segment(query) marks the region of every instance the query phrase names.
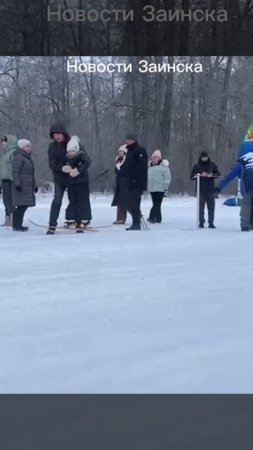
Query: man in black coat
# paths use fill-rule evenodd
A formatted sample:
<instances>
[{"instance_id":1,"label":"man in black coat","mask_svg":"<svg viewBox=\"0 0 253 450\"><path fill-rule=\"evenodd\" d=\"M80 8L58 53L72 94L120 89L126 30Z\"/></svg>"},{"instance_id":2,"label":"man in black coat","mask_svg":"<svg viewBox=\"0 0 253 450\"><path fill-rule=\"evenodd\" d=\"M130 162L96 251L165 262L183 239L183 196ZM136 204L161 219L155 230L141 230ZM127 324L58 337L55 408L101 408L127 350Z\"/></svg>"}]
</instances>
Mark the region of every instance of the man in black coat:
<instances>
[{"instance_id":1,"label":"man in black coat","mask_svg":"<svg viewBox=\"0 0 253 450\"><path fill-rule=\"evenodd\" d=\"M62 203L63 196L68 184L68 175L62 171L63 166L65 165L67 152L67 144L70 139L70 136L64 124L60 123L56 123L50 127L50 136L53 141L50 143L48 151L49 165L53 173L54 183L54 198L51 206L49 224L48 234L54 234Z\"/></svg>"},{"instance_id":2,"label":"man in black coat","mask_svg":"<svg viewBox=\"0 0 253 450\"><path fill-rule=\"evenodd\" d=\"M136 134L131 133L126 136L127 153L125 163L125 170L127 182L127 202L128 210L132 217L132 226L126 230L141 230L141 212L140 208L141 202L141 198L143 193L147 188L148 166L148 158L146 150L138 144L138 140Z\"/></svg>"},{"instance_id":3,"label":"man in black coat","mask_svg":"<svg viewBox=\"0 0 253 450\"><path fill-rule=\"evenodd\" d=\"M204 228L205 219L204 214L205 209L205 205L207 205L208 212L208 216L209 228L215 229L214 221L215 207L215 196L214 192L215 186L215 178L218 178L220 175L218 168L214 162L212 162L207 152L203 151L202 150L199 160L197 164L193 167L191 175L191 179L195 180L199 174L200 176L200 188L199 211L199 227Z\"/></svg>"}]
</instances>

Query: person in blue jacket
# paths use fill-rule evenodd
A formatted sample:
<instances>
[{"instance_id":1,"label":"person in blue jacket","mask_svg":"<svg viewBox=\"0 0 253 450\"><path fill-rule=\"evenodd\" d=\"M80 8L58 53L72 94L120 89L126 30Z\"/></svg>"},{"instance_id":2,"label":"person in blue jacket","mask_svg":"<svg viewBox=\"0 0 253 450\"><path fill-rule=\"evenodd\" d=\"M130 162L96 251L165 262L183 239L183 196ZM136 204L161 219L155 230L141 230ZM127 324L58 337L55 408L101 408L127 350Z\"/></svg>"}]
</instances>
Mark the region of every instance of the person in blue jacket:
<instances>
[{"instance_id":1,"label":"person in blue jacket","mask_svg":"<svg viewBox=\"0 0 253 450\"><path fill-rule=\"evenodd\" d=\"M223 189L233 180L237 177L239 177L241 181L241 191L242 195L241 210L240 217L241 215L241 231L250 231L252 228L252 218L251 211L252 213L253 193L253 142L252 144L252 150L245 154L240 157L227 176L220 182L218 186L215 190L218 193Z\"/></svg>"}]
</instances>

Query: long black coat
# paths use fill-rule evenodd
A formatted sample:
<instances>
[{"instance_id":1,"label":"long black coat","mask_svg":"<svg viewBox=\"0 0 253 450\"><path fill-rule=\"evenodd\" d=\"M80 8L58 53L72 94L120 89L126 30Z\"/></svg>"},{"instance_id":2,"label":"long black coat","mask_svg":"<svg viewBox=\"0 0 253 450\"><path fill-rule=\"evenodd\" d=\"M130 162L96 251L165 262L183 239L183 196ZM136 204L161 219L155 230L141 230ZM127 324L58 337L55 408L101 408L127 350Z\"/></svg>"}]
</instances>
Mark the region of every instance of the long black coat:
<instances>
[{"instance_id":1,"label":"long black coat","mask_svg":"<svg viewBox=\"0 0 253 450\"><path fill-rule=\"evenodd\" d=\"M127 185L128 187L127 180L126 165L124 161L119 170L116 165L115 171L116 176L115 185L115 191L112 203L112 206L119 206L123 209L127 209ZM120 161L120 160L119 156L116 160L116 164Z\"/></svg>"},{"instance_id":2,"label":"long black coat","mask_svg":"<svg viewBox=\"0 0 253 450\"><path fill-rule=\"evenodd\" d=\"M139 189L144 192L147 188L148 172L148 158L146 150L137 143L139 142L135 142L127 147L128 151L126 156L126 160L125 162L126 168L127 186L128 190Z\"/></svg>"},{"instance_id":3,"label":"long black coat","mask_svg":"<svg viewBox=\"0 0 253 450\"><path fill-rule=\"evenodd\" d=\"M13 179L12 192L12 196L13 206L26 206L31 207L35 206L35 176L34 165L30 155L23 150L18 148L14 155L12 174ZM17 191L16 187L19 187L23 190Z\"/></svg>"}]
</instances>

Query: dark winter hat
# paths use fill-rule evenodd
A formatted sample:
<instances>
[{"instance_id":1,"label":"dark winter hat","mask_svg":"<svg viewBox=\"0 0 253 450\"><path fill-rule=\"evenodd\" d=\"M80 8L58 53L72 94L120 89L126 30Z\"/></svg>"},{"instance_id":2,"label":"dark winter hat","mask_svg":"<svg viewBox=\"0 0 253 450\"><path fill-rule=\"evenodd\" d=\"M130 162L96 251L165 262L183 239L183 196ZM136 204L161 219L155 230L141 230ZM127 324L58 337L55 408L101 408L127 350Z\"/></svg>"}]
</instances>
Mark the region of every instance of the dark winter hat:
<instances>
[{"instance_id":1,"label":"dark winter hat","mask_svg":"<svg viewBox=\"0 0 253 450\"><path fill-rule=\"evenodd\" d=\"M125 137L126 140L131 140L135 142L137 142L138 138L137 134L135 133L128 133Z\"/></svg>"},{"instance_id":2,"label":"dark winter hat","mask_svg":"<svg viewBox=\"0 0 253 450\"><path fill-rule=\"evenodd\" d=\"M62 133L66 138L68 141L70 138L70 136L68 132L64 123L59 122L54 124L50 127L50 137L53 138L53 134L58 133Z\"/></svg>"},{"instance_id":3,"label":"dark winter hat","mask_svg":"<svg viewBox=\"0 0 253 450\"><path fill-rule=\"evenodd\" d=\"M202 151L200 155L200 158L204 158L209 157L209 156L208 152L204 151Z\"/></svg>"},{"instance_id":4,"label":"dark winter hat","mask_svg":"<svg viewBox=\"0 0 253 450\"><path fill-rule=\"evenodd\" d=\"M7 142L7 136L5 136L1 138L1 142Z\"/></svg>"}]
</instances>

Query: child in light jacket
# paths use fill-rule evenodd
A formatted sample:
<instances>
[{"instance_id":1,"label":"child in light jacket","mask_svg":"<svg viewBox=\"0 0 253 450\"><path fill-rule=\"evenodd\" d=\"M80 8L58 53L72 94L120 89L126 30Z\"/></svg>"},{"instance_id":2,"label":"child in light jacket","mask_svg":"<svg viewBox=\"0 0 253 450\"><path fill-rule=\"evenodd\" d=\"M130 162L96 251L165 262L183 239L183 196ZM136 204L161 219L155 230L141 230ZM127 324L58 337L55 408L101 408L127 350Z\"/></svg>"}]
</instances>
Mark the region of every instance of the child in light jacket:
<instances>
[{"instance_id":1,"label":"child in light jacket","mask_svg":"<svg viewBox=\"0 0 253 450\"><path fill-rule=\"evenodd\" d=\"M149 163L148 174L148 190L151 194L152 200L153 205L150 212L148 220L151 223L162 223L162 215L161 210L162 204L164 197L168 192L171 181L171 174L168 161L163 159L162 155L160 150L156 150L153 154Z\"/></svg>"}]
</instances>

